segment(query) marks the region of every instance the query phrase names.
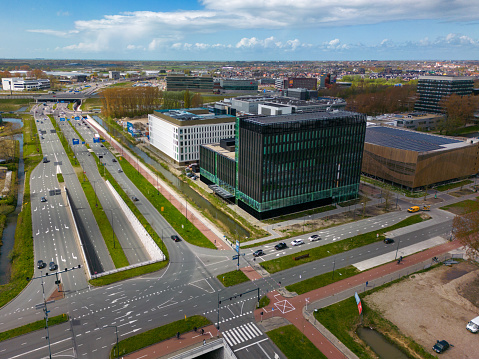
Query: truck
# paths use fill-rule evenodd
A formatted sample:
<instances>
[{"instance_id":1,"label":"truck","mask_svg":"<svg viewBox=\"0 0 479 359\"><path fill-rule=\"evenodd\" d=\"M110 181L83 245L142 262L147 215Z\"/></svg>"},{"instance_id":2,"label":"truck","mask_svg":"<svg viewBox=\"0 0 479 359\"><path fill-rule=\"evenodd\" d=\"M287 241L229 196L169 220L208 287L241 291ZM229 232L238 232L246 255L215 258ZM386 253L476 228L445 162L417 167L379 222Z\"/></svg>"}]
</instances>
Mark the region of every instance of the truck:
<instances>
[{"instance_id":1,"label":"truck","mask_svg":"<svg viewBox=\"0 0 479 359\"><path fill-rule=\"evenodd\" d=\"M94 138L96 139L100 139L100 135L96 133L95 135L94 133Z\"/></svg>"},{"instance_id":2,"label":"truck","mask_svg":"<svg viewBox=\"0 0 479 359\"><path fill-rule=\"evenodd\" d=\"M479 316L469 321L469 322L466 327L467 330L473 333L477 333L479 330Z\"/></svg>"}]
</instances>

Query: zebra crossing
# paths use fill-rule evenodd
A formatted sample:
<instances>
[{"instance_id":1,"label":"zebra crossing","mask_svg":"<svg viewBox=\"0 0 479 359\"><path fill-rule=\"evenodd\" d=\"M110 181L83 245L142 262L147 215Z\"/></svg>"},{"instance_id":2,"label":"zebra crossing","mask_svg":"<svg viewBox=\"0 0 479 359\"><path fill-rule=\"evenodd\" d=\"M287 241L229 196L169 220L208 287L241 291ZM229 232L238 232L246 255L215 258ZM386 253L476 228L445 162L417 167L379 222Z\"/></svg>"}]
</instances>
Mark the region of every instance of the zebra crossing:
<instances>
[{"instance_id":1,"label":"zebra crossing","mask_svg":"<svg viewBox=\"0 0 479 359\"><path fill-rule=\"evenodd\" d=\"M263 334L256 325L252 322L250 322L231 329L227 330L222 333L224 338L231 347L260 336Z\"/></svg>"}]
</instances>

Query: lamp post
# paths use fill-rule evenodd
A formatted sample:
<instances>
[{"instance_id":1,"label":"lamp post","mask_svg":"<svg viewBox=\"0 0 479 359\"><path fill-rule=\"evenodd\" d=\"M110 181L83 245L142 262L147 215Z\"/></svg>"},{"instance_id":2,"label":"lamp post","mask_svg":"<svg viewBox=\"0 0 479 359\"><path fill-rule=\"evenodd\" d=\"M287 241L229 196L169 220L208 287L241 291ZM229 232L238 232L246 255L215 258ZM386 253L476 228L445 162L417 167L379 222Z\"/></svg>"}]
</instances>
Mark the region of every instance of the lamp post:
<instances>
[{"instance_id":1,"label":"lamp post","mask_svg":"<svg viewBox=\"0 0 479 359\"><path fill-rule=\"evenodd\" d=\"M117 342L116 347L117 355L117 359L119 358L119 348L118 331L118 327L114 325L108 325L104 327L110 327L115 328L116 334L116 340Z\"/></svg>"},{"instance_id":2,"label":"lamp post","mask_svg":"<svg viewBox=\"0 0 479 359\"><path fill-rule=\"evenodd\" d=\"M399 249L400 239L398 239L398 243L396 252L395 259L397 259L398 249Z\"/></svg>"}]
</instances>

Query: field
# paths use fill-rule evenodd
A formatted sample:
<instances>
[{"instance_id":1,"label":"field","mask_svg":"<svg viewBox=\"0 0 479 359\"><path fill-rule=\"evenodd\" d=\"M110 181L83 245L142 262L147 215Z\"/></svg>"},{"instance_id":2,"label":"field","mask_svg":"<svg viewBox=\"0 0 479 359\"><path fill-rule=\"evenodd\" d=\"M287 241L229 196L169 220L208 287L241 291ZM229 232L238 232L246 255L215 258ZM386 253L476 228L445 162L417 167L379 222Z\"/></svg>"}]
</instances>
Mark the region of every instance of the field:
<instances>
[{"instance_id":1,"label":"field","mask_svg":"<svg viewBox=\"0 0 479 359\"><path fill-rule=\"evenodd\" d=\"M391 322L406 336L411 338L417 343L424 347L427 352L433 354L432 347L437 340L445 340L454 346L440 356L445 359L468 358L476 358L479 351L479 343L477 336L467 331L466 326L467 322L479 314L479 265L466 262L461 262L452 266L440 266L435 269L414 275L407 279L385 289L366 296L364 300L367 305L381 313L384 318Z\"/></svg>"}]
</instances>

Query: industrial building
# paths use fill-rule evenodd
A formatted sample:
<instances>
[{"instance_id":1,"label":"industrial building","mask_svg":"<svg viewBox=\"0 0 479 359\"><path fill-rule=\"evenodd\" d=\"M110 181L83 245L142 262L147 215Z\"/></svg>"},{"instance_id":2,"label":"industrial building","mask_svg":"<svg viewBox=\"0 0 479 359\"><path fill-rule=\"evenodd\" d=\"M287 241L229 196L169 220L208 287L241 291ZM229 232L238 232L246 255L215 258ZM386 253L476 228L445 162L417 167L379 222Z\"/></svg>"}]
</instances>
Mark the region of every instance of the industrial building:
<instances>
[{"instance_id":1,"label":"industrial building","mask_svg":"<svg viewBox=\"0 0 479 359\"><path fill-rule=\"evenodd\" d=\"M402 129L382 126L367 127L361 170L364 174L396 184L412 190L418 188L444 183L452 180L477 174L479 167L479 153L478 140L461 140Z\"/></svg>"},{"instance_id":2,"label":"industrial building","mask_svg":"<svg viewBox=\"0 0 479 359\"><path fill-rule=\"evenodd\" d=\"M472 94L473 91L474 79L471 77L439 76L420 76L418 82L417 89L418 99L415 104L414 108L416 111L420 111L436 113L440 113L444 112L440 105L441 100L452 94L455 94L463 96Z\"/></svg>"},{"instance_id":3,"label":"industrial building","mask_svg":"<svg viewBox=\"0 0 479 359\"><path fill-rule=\"evenodd\" d=\"M228 115L216 115L203 108L191 108L193 109L171 110L158 110L148 116L150 141L150 145L154 147L169 158L172 162L179 165L183 165L199 161L199 145L217 142L224 138L234 137L235 125L235 117Z\"/></svg>"},{"instance_id":4,"label":"industrial building","mask_svg":"<svg viewBox=\"0 0 479 359\"><path fill-rule=\"evenodd\" d=\"M200 166L201 180L207 184L219 195L225 198L233 198L239 206L257 218L264 219L355 198L358 194L366 123L365 115L343 111L317 112L266 117L236 118L236 141L226 140L221 143L200 146Z\"/></svg>"},{"instance_id":5,"label":"industrial building","mask_svg":"<svg viewBox=\"0 0 479 359\"><path fill-rule=\"evenodd\" d=\"M36 79L14 78L2 78L2 86L4 91L20 91L37 90L50 88L50 79Z\"/></svg>"},{"instance_id":6,"label":"industrial building","mask_svg":"<svg viewBox=\"0 0 479 359\"><path fill-rule=\"evenodd\" d=\"M205 77L183 76L166 76L166 91L178 91L191 90L196 92L213 91L213 77Z\"/></svg>"},{"instance_id":7,"label":"industrial building","mask_svg":"<svg viewBox=\"0 0 479 359\"><path fill-rule=\"evenodd\" d=\"M258 83L256 80L252 79L219 79L219 85L222 90L227 91L257 91L258 89Z\"/></svg>"}]
</instances>

